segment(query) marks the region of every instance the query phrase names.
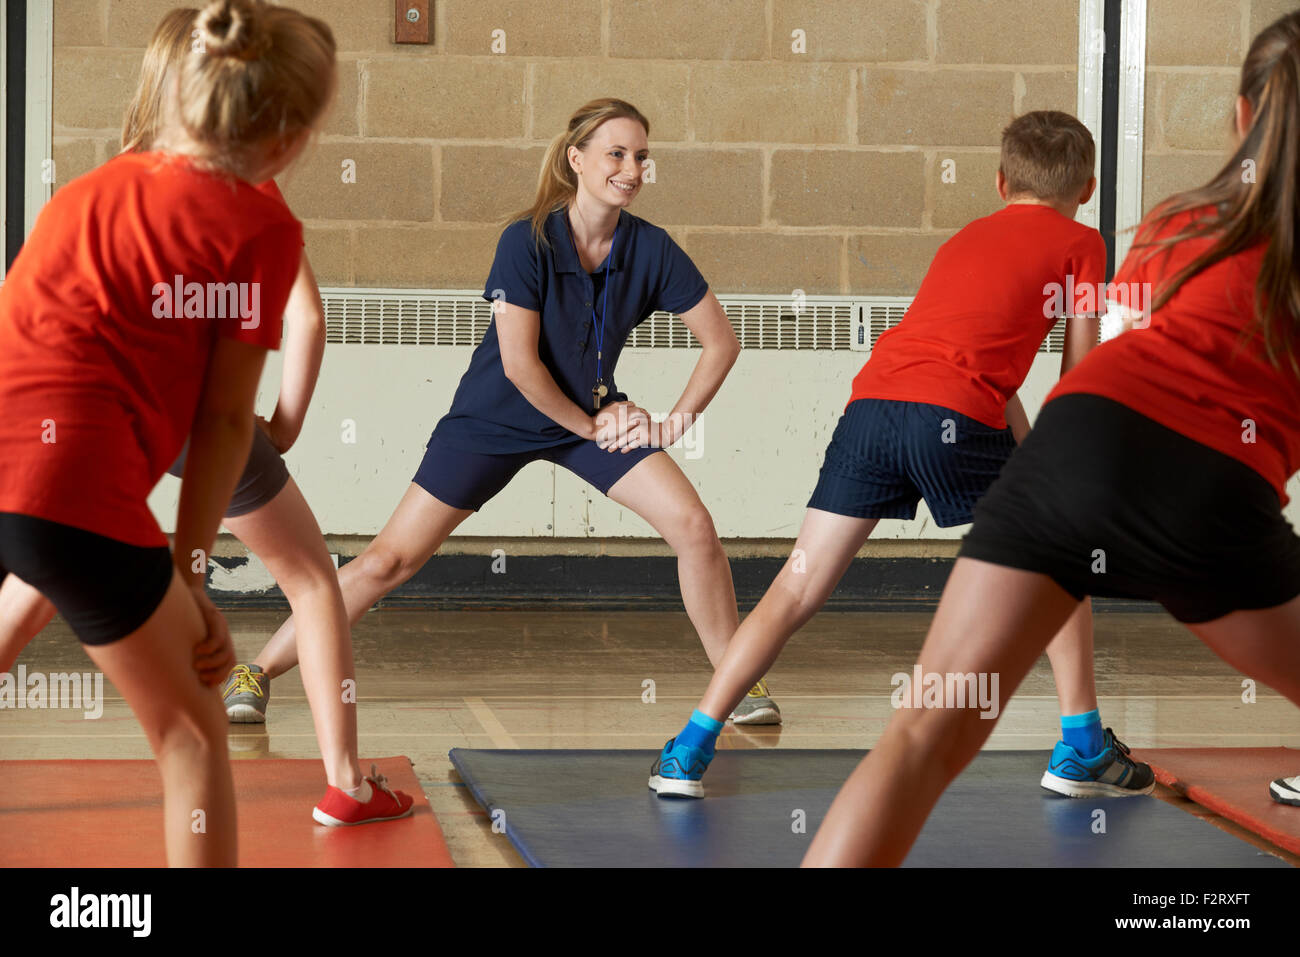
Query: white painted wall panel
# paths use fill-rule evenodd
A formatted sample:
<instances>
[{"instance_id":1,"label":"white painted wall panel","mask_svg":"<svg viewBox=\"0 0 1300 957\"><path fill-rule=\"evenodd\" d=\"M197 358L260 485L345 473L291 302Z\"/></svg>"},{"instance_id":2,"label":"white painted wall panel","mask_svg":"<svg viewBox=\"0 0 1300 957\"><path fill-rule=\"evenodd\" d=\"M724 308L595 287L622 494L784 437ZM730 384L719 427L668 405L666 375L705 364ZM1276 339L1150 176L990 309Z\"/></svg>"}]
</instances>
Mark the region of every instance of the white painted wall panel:
<instances>
[{"instance_id":1,"label":"white painted wall panel","mask_svg":"<svg viewBox=\"0 0 1300 957\"><path fill-rule=\"evenodd\" d=\"M751 350L742 354L721 393L690 438L694 447L670 452L699 491L723 538L794 538L825 449L864 355L852 352ZM329 345L314 404L299 442L288 456L289 465L327 533L374 535L388 518L413 475L432 427L447 408L472 350L468 347L430 347ZM460 528L463 535L621 538L653 535L649 526L564 471L538 462L524 469L507 490ZM619 385L643 406L659 413L671 408L700 353L694 350L642 349L626 351L619 365ZM937 529L923 505L916 521L883 521L876 536L901 539L954 539L965 529ZM1021 394L1032 418L1056 379L1061 356L1039 354ZM166 477L150 500L165 529L173 530L178 481ZM269 359L258 410L269 416L279 382L279 354ZM343 420L356 421L356 444L342 442ZM1292 523L1300 522L1300 505L1286 510ZM1292 496L1300 499L1300 483L1292 483Z\"/></svg>"}]
</instances>

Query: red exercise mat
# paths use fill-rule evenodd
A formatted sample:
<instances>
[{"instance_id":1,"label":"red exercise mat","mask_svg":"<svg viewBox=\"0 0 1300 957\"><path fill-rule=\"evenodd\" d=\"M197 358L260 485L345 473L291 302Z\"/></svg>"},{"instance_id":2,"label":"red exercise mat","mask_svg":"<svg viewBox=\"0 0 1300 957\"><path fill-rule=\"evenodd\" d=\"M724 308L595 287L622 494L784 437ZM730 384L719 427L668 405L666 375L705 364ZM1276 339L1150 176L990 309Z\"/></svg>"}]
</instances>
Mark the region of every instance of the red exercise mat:
<instances>
[{"instance_id":1,"label":"red exercise mat","mask_svg":"<svg viewBox=\"0 0 1300 957\"><path fill-rule=\"evenodd\" d=\"M33 760L0 762L0 867L165 867L161 779L153 760ZM239 865L251 867L454 867L438 824L406 756L362 760L364 771L374 762L393 790L401 790L414 797L414 814L407 819L350 827L323 827L311 818L312 807L325 793L326 781L321 761L268 759L231 761L238 813Z\"/></svg>"},{"instance_id":2,"label":"red exercise mat","mask_svg":"<svg viewBox=\"0 0 1300 957\"><path fill-rule=\"evenodd\" d=\"M1274 803L1268 792L1269 783L1276 778L1300 775L1300 749L1274 748L1141 749L1133 754L1152 766L1158 782L1173 789L1189 799L1292 853L1300 854L1300 808Z\"/></svg>"}]
</instances>

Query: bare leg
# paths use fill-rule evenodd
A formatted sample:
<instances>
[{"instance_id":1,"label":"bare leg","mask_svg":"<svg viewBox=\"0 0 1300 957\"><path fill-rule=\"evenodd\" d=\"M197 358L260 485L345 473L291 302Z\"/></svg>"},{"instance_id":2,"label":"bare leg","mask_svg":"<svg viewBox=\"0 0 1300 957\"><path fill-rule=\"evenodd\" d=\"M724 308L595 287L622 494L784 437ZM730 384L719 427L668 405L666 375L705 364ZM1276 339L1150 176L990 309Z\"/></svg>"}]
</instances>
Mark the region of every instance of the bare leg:
<instances>
[{"instance_id":1,"label":"bare leg","mask_svg":"<svg viewBox=\"0 0 1300 957\"><path fill-rule=\"evenodd\" d=\"M1093 628L1090 599L1084 599L1046 649L1052 669L1062 716L1087 713L1098 707L1095 684L1094 663Z\"/></svg>"},{"instance_id":2,"label":"bare leg","mask_svg":"<svg viewBox=\"0 0 1300 957\"><path fill-rule=\"evenodd\" d=\"M355 695L344 696L344 680L355 679L350 629L340 590L338 576L317 522L296 484L291 479L273 500L255 511L223 522L265 564L287 598L295 618L303 626L305 639L296 650L302 665L302 675L329 784L347 791L361 785L362 776L358 761Z\"/></svg>"},{"instance_id":3,"label":"bare leg","mask_svg":"<svg viewBox=\"0 0 1300 957\"><path fill-rule=\"evenodd\" d=\"M83 646L96 665L124 696L142 726L158 764L164 786L164 815L167 858L170 866L234 866L237 862L236 810L226 742L227 721L218 690L203 687L194 668L193 649L205 636L205 628L197 606L177 573L159 608L139 630L109 645Z\"/></svg>"},{"instance_id":4,"label":"bare leg","mask_svg":"<svg viewBox=\"0 0 1300 957\"><path fill-rule=\"evenodd\" d=\"M691 484L674 461L666 454L655 454L641 461L609 489L608 497L633 511L655 528L677 555L680 588L686 611L700 638L710 662L716 667L721 662L728 643L738 626L738 614L732 577L727 557L719 540L710 515Z\"/></svg>"},{"instance_id":5,"label":"bare leg","mask_svg":"<svg viewBox=\"0 0 1300 957\"><path fill-rule=\"evenodd\" d=\"M0 587L0 673L9 672L21 651L50 621L55 615L55 608L40 592L11 573L5 577Z\"/></svg>"},{"instance_id":6,"label":"bare leg","mask_svg":"<svg viewBox=\"0 0 1300 957\"><path fill-rule=\"evenodd\" d=\"M469 510L455 509L439 501L419 486L412 484L379 534L357 558L342 566L337 572L348 622L354 625L374 603L415 574L437 550L456 527L473 513ZM282 625L254 661L273 679L297 664L296 616L291 616Z\"/></svg>"},{"instance_id":7,"label":"bare leg","mask_svg":"<svg viewBox=\"0 0 1300 957\"><path fill-rule=\"evenodd\" d=\"M1210 622L1186 626L1223 660L1241 672L1278 691L1300 706L1300 596L1284 604L1270 609L1234 612Z\"/></svg>"},{"instance_id":8,"label":"bare leg","mask_svg":"<svg viewBox=\"0 0 1300 957\"><path fill-rule=\"evenodd\" d=\"M791 556L755 609L748 615L731 640L699 705L699 710L722 722L752 686L773 665L789 638L821 609L877 523L877 519L857 519L809 508Z\"/></svg>"},{"instance_id":9,"label":"bare leg","mask_svg":"<svg viewBox=\"0 0 1300 957\"><path fill-rule=\"evenodd\" d=\"M842 787L804 858L804 866L898 865L902 862L941 793L975 755L996 724L970 708L900 709L891 720L883 737ZM919 660L924 673L981 673L998 676L999 715L1029 669L1079 603L1046 576L959 557L947 584Z\"/></svg>"}]
</instances>

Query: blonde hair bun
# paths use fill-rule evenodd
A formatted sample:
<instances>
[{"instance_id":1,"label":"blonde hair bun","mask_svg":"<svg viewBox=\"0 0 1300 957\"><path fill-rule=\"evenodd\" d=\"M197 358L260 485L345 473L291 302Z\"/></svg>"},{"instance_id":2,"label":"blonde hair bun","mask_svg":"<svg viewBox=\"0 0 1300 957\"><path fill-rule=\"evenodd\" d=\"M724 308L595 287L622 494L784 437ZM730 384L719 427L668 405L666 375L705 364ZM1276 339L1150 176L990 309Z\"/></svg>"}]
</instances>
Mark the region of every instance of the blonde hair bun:
<instances>
[{"instance_id":1,"label":"blonde hair bun","mask_svg":"<svg viewBox=\"0 0 1300 957\"><path fill-rule=\"evenodd\" d=\"M215 0L201 10L195 23L202 49L208 54L215 57L229 57L246 61L256 59L264 53L269 46L270 36L260 28L257 4L248 0Z\"/></svg>"}]
</instances>

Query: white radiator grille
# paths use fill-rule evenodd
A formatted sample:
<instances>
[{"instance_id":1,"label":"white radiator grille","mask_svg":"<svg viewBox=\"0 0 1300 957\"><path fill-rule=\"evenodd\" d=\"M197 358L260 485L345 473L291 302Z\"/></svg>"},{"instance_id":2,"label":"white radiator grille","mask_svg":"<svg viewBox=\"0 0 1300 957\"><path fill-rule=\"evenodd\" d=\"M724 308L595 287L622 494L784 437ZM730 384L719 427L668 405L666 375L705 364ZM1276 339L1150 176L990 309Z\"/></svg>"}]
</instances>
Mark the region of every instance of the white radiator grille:
<instances>
[{"instance_id":1,"label":"white radiator grille","mask_svg":"<svg viewBox=\"0 0 1300 957\"><path fill-rule=\"evenodd\" d=\"M479 297L359 294L351 291L335 294L322 291L326 317L328 342L371 345L376 344L447 346L474 346L483 338L491 318L491 304Z\"/></svg>"},{"instance_id":2,"label":"white radiator grille","mask_svg":"<svg viewBox=\"0 0 1300 957\"><path fill-rule=\"evenodd\" d=\"M365 345L474 346L482 339L492 318L491 304L476 293L404 290L370 290L331 288L322 290L329 342ZM910 301L904 297L808 297L797 309L787 297L732 296L719 299L745 349L844 350L868 350L867 342L854 343L860 323L871 347L885 330L900 322ZM630 348L699 348L699 343L675 315L657 311L634 330L626 345ZM1062 352L1064 322L1057 325L1039 351L1057 353Z\"/></svg>"}]
</instances>

